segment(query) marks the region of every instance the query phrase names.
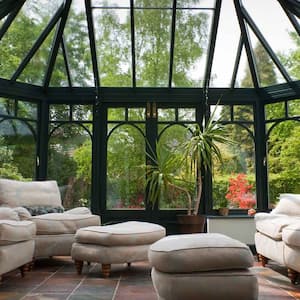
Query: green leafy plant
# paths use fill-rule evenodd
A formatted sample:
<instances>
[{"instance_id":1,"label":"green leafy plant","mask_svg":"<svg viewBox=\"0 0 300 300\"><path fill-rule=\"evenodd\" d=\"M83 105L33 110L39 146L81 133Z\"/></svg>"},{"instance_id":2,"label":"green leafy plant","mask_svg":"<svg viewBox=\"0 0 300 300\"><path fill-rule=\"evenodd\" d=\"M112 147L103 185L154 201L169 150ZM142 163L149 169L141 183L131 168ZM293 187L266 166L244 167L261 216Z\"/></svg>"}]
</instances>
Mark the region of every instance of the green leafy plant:
<instances>
[{"instance_id":1,"label":"green leafy plant","mask_svg":"<svg viewBox=\"0 0 300 300\"><path fill-rule=\"evenodd\" d=\"M195 124L187 129L190 136L187 142L182 143L177 149L183 155L176 155L165 146L158 142L156 146L156 152L151 151L148 155L154 164L147 164L148 199L153 204L161 198L162 194L168 190L168 187L172 187L185 193L188 203L187 215L198 215L202 193L203 185L203 174L208 171L212 170L213 161L222 161L221 152L219 148L221 144L232 144L232 141L228 139L224 126L215 118L217 106L216 106L211 116L207 121L203 129L199 124ZM174 166L184 166L185 171L178 174L174 173Z\"/></svg>"}]
</instances>

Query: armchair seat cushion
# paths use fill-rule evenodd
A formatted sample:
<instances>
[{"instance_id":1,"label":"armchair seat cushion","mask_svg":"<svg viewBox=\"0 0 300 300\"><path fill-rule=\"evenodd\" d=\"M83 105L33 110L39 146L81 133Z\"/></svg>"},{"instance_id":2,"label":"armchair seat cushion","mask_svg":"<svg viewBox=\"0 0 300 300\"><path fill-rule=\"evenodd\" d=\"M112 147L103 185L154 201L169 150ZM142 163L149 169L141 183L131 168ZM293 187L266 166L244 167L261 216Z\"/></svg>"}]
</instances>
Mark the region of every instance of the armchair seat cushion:
<instances>
[{"instance_id":1,"label":"armchair seat cushion","mask_svg":"<svg viewBox=\"0 0 300 300\"><path fill-rule=\"evenodd\" d=\"M30 218L36 225L38 235L46 235L69 234L75 234L78 229L84 227L91 226L100 225L100 220L99 216L90 214L78 214L56 213L43 214L45 215L34 216Z\"/></svg>"},{"instance_id":2,"label":"armchair seat cushion","mask_svg":"<svg viewBox=\"0 0 300 300\"><path fill-rule=\"evenodd\" d=\"M33 222L29 221L24 221L4 220L0 220L0 245L8 245L33 239L35 237L36 229L35 225ZM22 249L19 250L22 251Z\"/></svg>"},{"instance_id":3,"label":"armchair seat cushion","mask_svg":"<svg viewBox=\"0 0 300 300\"><path fill-rule=\"evenodd\" d=\"M282 238L285 244L292 246L300 247L300 220L299 223L288 226L283 229Z\"/></svg>"},{"instance_id":4,"label":"armchair seat cushion","mask_svg":"<svg viewBox=\"0 0 300 300\"><path fill-rule=\"evenodd\" d=\"M270 237L275 240L281 240L282 238L282 233L283 229L292 224L296 223L300 223L300 217L289 216L285 215L277 214L279 215L264 213L257 213L255 216L256 230L265 235Z\"/></svg>"}]
</instances>

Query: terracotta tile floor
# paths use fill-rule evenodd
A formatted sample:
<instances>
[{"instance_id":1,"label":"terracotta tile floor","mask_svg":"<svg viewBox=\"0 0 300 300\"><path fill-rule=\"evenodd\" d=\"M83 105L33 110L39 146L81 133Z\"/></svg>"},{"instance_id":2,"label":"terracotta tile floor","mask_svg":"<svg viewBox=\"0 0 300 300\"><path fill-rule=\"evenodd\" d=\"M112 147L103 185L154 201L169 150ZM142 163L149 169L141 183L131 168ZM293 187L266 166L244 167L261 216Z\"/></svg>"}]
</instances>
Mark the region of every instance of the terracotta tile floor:
<instances>
[{"instance_id":1,"label":"terracotta tile floor","mask_svg":"<svg viewBox=\"0 0 300 300\"><path fill-rule=\"evenodd\" d=\"M83 274L79 276L76 274L74 265L70 258L55 257L56 258L37 261L34 270L26 274L25 278L21 278L20 273L16 271L6 274L0 284L0 300L33 300L37 299L46 300L58 300L62 299L81 300L90 300L94 299L107 300L125 300L129 299L144 300L153 300L157 299L151 280L150 273L150 268L147 262L134 263L129 269L126 265L113 265L111 277L107 279L100 278L100 264L84 265ZM268 268L261 268L257 262L253 270L258 275L259 287L259 300L285 300L300 299L300 286L292 286L286 276L284 269L279 267L275 264L270 264Z\"/></svg>"}]
</instances>

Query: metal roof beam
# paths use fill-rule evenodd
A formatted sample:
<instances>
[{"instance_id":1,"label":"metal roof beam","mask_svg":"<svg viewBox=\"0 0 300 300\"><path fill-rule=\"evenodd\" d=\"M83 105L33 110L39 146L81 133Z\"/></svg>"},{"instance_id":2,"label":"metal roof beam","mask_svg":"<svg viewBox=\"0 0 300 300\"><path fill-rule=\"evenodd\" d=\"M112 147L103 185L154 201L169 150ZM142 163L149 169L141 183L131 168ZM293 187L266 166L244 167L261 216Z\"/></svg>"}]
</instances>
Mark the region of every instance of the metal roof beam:
<instances>
[{"instance_id":1,"label":"metal roof beam","mask_svg":"<svg viewBox=\"0 0 300 300\"><path fill-rule=\"evenodd\" d=\"M11 81L16 81L16 80L20 75L29 62L42 44L49 34L54 27L57 23L63 11L64 7L65 6L61 5L46 27L36 41L33 46L22 61L17 69L11 78Z\"/></svg>"},{"instance_id":2,"label":"metal roof beam","mask_svg":"<svg viewBox=\"0 0 300 300\"><path fill-rule=\"evenodd\" d=\"M217 0L216 2L214 14L213 22L210 35L210 40L208 48L208 53L204 77L204 88L208 88L210 80L214 54L216 41L217 34L219 22L221 5L222 1L221 0Z\"/></svg>"},{"instance_id":3,"label":"metal roof beam","mask_svg":"<svg viewBox=\"0 0 300 300\"><path fill-rule=\"evenodd\" d=\"M243 41L246 51L248 61L251 75L254 87L259 90L260 83L259 85L258 73L254 55L252 48L250 39L248 31L245 22L242 12L242 6L240 0L234 0L235 7L239 24Z\"/></svg>"},{"instance_id":4,"label":"metal roof beam","mask_svg":"<svg viewBox=\"0 0 300 300\"><path fill-rule=\"evenodd\" d=\"M300 27L298 22L296 18L290 11L286 6L286 1L284 0L278 0L282 8L286 14L292 24L300 37Z\"/></svg>"},{"instance_id":5,"label":"metal roof beam","mask_svg":"<svg viewBox=\"0 0 300 300\"><path fill-rule=\"evenodd\" d=\"M136 87L136 68L135 49L135 30L134 11L134 0L130 0L130 12L131 30L131 47L132 65L132 86L135 87Z\"/></svg>"},{"instance_id":6,"label":"metal roof beam","mask_svg":"<svg viewBox=\"0 0 300 300\"><path fill-rule=\"evenodd\" d=\"M67 74L68 82L69 86L72 87L72 83L70 69L69 64L70 66L69 62L67 50L65 42L64 36L62 36L61 45L64 61Z\"/></svg>"},{"instance_id":7,"label":"metal roof beam","mask_svg":"<svg viewBox=\"0 0 300 300\"><path fill-rule=\"evenodd\" d=\"M51 51L47 67L47 71L45 75L43 87L46 88L49 86L50 81L58 51L59 47L60 44L62 39L63 33L67 19L70 8L72 1L73 0L66 0L64 8L62 13L60 22L58 27L57 28L53 42Z\"/></svg>"},{"instance_id":8,"label":"metal roof beam","mask_svg":"<svg viewBox=\"0 0 300 300\"><path fill-rule=\"evenodd\" d=\"M169 70L169 81L168 86L171 87L172 87L173 70L174 62L174 55L175 39L176 21L176 14L177 0L173 0L172 16L171 31L170 49L170 53Z\"/></svg>"},{"instance_id":9,"label":"metal roof beam","mask_svg":"<svg viewBox=\"0 0 300 300\"><path fill-rule=\"evenodd\" d=\"M93 22L92 10L91 5L91 1L89 0L85 0L86 13L87 17L88 32L89 36L91 53L92 63L94 76L94 80L95 86L98 89L100 87L100 83L98 66L97 57L96 46L94 29Z\"/></svg>"},{"instance_id":10,"label":"metal roof beam","mask_svg":"<svg viewBox=\"0 0 300 300\"><path fill-rule=\"evenodd\" d=\"M237 74L241 57L242 50L243 44L243 40L241 36L240 35L239 45L238 43L237 53L234 66L231 82L231 86L230 84L231 89L233 89L235 85L236 81Z\"/></svg>"}]
</instances>

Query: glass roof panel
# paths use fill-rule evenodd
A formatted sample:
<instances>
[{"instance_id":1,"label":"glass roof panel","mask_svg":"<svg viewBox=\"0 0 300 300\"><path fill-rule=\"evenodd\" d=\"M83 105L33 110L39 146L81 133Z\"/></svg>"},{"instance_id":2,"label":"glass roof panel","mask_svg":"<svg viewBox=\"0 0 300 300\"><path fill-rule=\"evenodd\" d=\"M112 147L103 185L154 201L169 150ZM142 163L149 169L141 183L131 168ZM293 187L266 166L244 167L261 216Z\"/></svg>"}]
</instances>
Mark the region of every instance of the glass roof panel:
<instances>
[{"instance_id":1,"label":"glass roof panel","mask_svg":"<svg viewBox=\"0 0 300 300\"><path fill-rule=\"evenodd\" d=\"M25 56L29 51L59 6L62 2L62 0L49 1L43 0L39 1L33 0L27 0L17 16L0 42L0 58L1 64L0 73L0 77L7 79L10 79Z\"/></svg>"},{"instance_id":2,"label":"glass roof panel","mask_svg":"<svg viewBox=\"0 0 300 300\"><path fill-rule=\"evenodd\" d=\"M67 21L64 32L64 38L67 58L67 62L70 70L71 76L71 82L73 86L90 86L94 85L92 69L92 64L90 47L88 34L87 23L85 8L82 4L82 0L73 0L69 13Z\"/></svg>"},{"instance_id":3,"label":"glass roof panel","mask_svg":"<svg viewBox=\"0 0 300 300\"><path fill-rule=\"evenodd\" d=\"M285 63L284 56L278 54L283 53L288 54L291 50L296 48L298 42L298 46L300 42L300 38L297 33L294 38L294 40L291 36L292 33L295 33L295 29L290 22L287 16L280 5L278 1L272 0L265 0L259 2L259 8L258 10L256 1L250 0L243 0L243 3L247 11L255 23L258 28L273 50L278 56L279 60L284 64ZM300 79L300 74L298 74L298 79Z\"/></svg>"},{"instance_id":4,"label":"glass roof panel","mask_svg":"<svg viewBox=\"0 0 300 300\"><path fill-rule=\"evenodd\" d=\"M252 88L254 87L252 78L250 70L249 65L247 58L245 47L244 46L242 50L240 62L237 74L236 82L235 83L235 87L244 88Z\"/></svg>"},{"instance_id":5,"label":"glass roof panel","mask_svg":"<svg viewBox=\"0 0 300 300\"><path fill-rule=\"evenodd\" d=\"M119 7L126 7L126 8L130 7L130 0L91 0L91 6L94 7L108 7L112 8Z\"/></svg>"},{"instance_id":6,"label":"glass roof panel","mask_svg":"<svg viewBox=\"0 0 300 300\"><path fill-rule=\"evenodd\" d=\"M199 87L203 86L203 81L208 48L208 40L212 18L212 10L193 10L177 9L176 16L175 46L174 53L174 60L172 85L176 87Z\"/></svg>"},{"instance_id":7,"label":"glass roof panel","mask_svg":"<svg viewBox=\"0 0 300 300\"><path fill-rule=\"evenodd\" d=\"M214 8L215 6L215 0L189 0L191 1L183 0L177 0L177 8Z\"/></svg>"},{"instance_id":8,"label":"glass roof panel","mask_svg":"<svg viewBox=\"0 0 300 300\"><path fill-rule=\"evenodd\" d=\"M135 44L136 66L136 78L137 86L144 87L164 87L168 86L170 55L170 44L171 30L172 10L170 9L137 9L134 14L135 20Z\"/></svg>"},{"instance_id":9,"label":"glass roof panel","mask_svg":"<svg viewBox=\"0 0 300 300\"><path fill-rule=\"evenodd\" d=\"M233 1L222 1L218 30L216 39L216 43L214 57L212 67L212 74L210 84L211 87L229 87L231 82L233 71L237 53L240 36L241 35L238 22L236 15Z\"/></svg>"},{"instance_id":10,"label":"glass roof panel","mask_svg":"<svg viewBox=\"0 0 300 300\"><path fill-rule=\"evenodd\" d=\"M131 72L131 45L129 9L93 9L93 15L96 39L96 46L99 69L100 77L100 86L108 86L127 87L132 85Z\"/></svg>"},{"instance_id":11,"label":"glass roof panel","mask_svg":"<svg viewBox=\"0 0 300 300\"><path fill-rule=\"evenodd\" d=\"M17 80L17 81L24 82L37 85L43 85L43 83L44 77L46 73L48 60L55 31L55 28L54 28L32 58L21 74Z\"/></svg>"},{"instance_id":12,"label":"glass roof panel","mask_svg":"<svg viewBox=\"0 0 300 300\"><path fill-rule=\"evenodd\" d=\"M134 0L134 7L137 8L159 8L172 8L173 4L173 0Z\"/></svg>"}]
</instances>

